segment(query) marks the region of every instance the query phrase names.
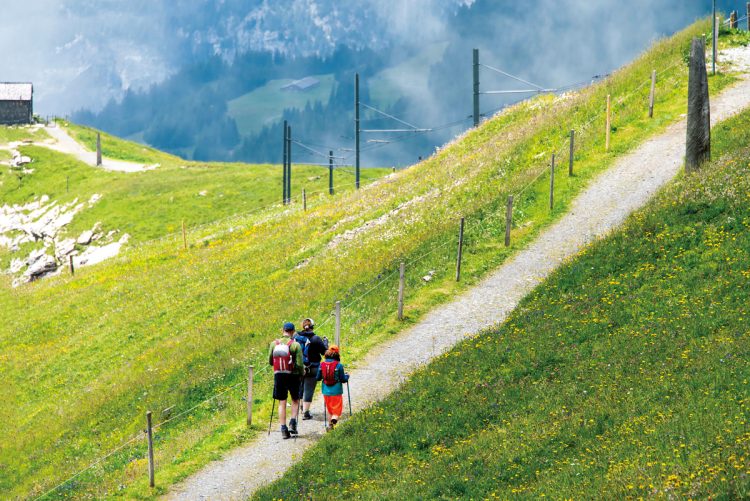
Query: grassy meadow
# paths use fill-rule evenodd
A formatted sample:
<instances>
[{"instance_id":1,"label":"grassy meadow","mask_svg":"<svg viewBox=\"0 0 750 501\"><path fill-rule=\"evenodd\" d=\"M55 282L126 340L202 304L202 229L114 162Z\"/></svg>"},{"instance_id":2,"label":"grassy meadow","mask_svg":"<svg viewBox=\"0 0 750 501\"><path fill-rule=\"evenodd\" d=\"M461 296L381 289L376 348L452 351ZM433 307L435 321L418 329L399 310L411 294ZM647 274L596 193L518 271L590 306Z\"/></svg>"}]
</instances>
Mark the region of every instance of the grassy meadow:
<instances>
[{"instance_id":1,"label":"grassy meadow","mask_svg":"<svg viewBox=\"0 0 750 501\"><path fill-rule=\"evenodd\" d=\"M465 135L415 167L377 181L358 192L311 195L307 213L299 203L252 212L261 202L237 210L244 193L256 193L251 170L245 166L203 167L156 155L161 169L129 177L71 166L81 198L100 189L106 197L94 206L142 242L111 262L15 289L0 283L0 374L5 382L0 398L15 405L1 408L0 419L13 425L0 430L0 494L7 499L42 496L47 499L115 496L150 498L261 430L270 409L269 373L262 371L265 345L277 332L282 321L314 316L321 335L333 336L329 310L336 299L345 303L341 337L348 361L356 361L370 348L395 334L431 309L481 278L563 213L575 195L619 156L680 118L685 109L687 74L684 58L691 37L707 30L703 21L656 45L633 63L593 87L563 96L542 96L512 108ZM565 164L569 129L577 129L576 174L556 179L556 210L549 212L545 170L552 152ZM157 489L147 488L145 448L141 433L146 410L153 410L156 428ZM245 427L243 387L249 363L256 364L256 426ZM407 319L402 323L394 318L398 262L407 261ZM467 221L462 283L453 282L457 220L464 215ZM516 194L512 248L503 247L505 199ZM31 191L63 197L64 177L53 172ZM604 109L606 94L614 96L612 148L604 152ZM647 119L648 84L652 68L660 71L655 119ZM108 151L139 162L152 158L140 145L122 145ZM179 233L150 241L176 228L183 218L189 223L189 249L183 250ZM712 93L732 83L730 74L709 78ZM259 179L255 184L269 183L269 200L276 200L278 180ZM105 459L56 489L57 485L107 454ZM120 189L121 208L105 206L107 194L116 201ZM86 229L97 219L110 224L103 213L79 224ZM91 131L73 129L84 142L91 142ZM420 280L429 270L436 274L428 284ZM149 219L139 232L137 218ZM199 190L208 190L208 197L195 198ZM152 174L153 184L137 181ZM45 153L29 148L41 161ZM223 202L231 192L236 204ZM213 216L201 220L202 208Z\"/></svg>"},{"instance_id":2,"label":"grassy meadow","mask_svg":"<svg viewBox=\"0 0 750 501\"><path fill-rule=\"evenodd\" d=\"M404 499L544 499L643 499L747 499L750 495L750 338L748 297L750 293L750 110L714 129L713 162L696 175L683 175L609 238L591 245L537 288L501 326L465 341L420 370L390 398L361 412L311 449L283 478L255 495L257 499Z\"/></svg>"}]
</instances>

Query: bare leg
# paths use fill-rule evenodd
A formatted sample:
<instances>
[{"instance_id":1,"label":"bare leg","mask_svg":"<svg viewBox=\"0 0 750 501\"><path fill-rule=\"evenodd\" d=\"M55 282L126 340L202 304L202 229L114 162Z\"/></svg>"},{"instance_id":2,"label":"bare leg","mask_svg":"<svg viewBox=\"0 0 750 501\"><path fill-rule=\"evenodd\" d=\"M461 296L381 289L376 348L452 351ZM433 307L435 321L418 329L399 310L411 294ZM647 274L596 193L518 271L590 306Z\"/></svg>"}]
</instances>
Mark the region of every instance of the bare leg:
<instances>
[{"instance_id":1,"label":"bare leg","mask_svg":"<svg viewBox=\"0 0 750 501\"><path fill-rule=\"evenodd\" d=\"M311 406L311 402L307 402L303 401L303 412L309 412L309 410Z\"/></svg>"},{"instance_id":2,"label":"bare leg","mask_svg":"<svg viewBox=\"0 0 750 501\"><path fill-rule=\"evenodd\" d=\"M286 418L286 400L282 400L284 401L279 401L278 405L278 409L279 421L281 426L286 426L287 423Z\"/></svg>"},{"instance_id":3,"label":"bare leg","mask_svg":"<svg viewBox=\"0 0 750 501\"><path fill-rule=\"evenodd\" d=\"M292 403L292 415L295 420L299 417L299 400L293 400Z\"/></svg>"}]
</instances>

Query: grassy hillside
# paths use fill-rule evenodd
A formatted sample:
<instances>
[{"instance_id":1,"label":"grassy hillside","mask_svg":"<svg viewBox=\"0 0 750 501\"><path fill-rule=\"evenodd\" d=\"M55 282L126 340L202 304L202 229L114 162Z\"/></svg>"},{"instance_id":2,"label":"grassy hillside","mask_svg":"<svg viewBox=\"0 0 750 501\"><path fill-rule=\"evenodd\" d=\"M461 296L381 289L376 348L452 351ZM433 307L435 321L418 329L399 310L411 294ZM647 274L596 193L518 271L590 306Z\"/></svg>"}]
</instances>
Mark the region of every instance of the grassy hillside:
<instances>
[{"instance_id":1,"label":"grassy hillside","mask_svg":"<svg viewBox=\"0 0 750 501\"><path fill-rule=\"evenodd\" d=\"M714 131L714 156L725 155L698 174L681 177L612 236L593 245L538 287L500 328L465 341L419 372L389 399L362 412L320 442L280 480L256 495L258 499L334 498L385 499L469 499L550 498L585 499L606 498L743 499L750 497L750 333L748 326L750 278L750 111Z\"/></svg>"},{"instance_id":2,"label":"grassy hillside","mask_svg":"<svg viewBox=\"0 0 750 501\"><path fill-rule=\"evenodd\" d=\"M132 242L139 243L181 230L183 219L189 228L224 219L237 214L243 214L277 203L281 197L281 171L280 166L189 162L144 146L103 134L102 145L104 156L158 166L156 170L138 173L111 172L92 168L72 157L38 146L22 146L19 151L35 160L31 166L34 172L19 179L16 173L8 169L0 169L0 201L10 204L30 202L44 194L61 204L76 200L89 200L95 193L103 196L98 203L77 216L68 227L68 234L74 237L101 221L104 232L117 229L132 236ZM328 169L320 167L295 165L293 169L293 196L300 197L303 186L309 193L319 193L328 189ZM35 132L27 129L0 128L0 142L46 136L43 129ZM96 132L90 128L68 125L70 133L90 149L95 149ZM340 191L353 190L352 175L338 170L334 175L334 183ZM388 172L384 169L366 169L363 174L363 182L367 183ZM0 266L7 268L7 262L0 261Z\"/></svg>"},{"instance_id":3,"label":"grassy hillside","mask_svg":"<svg viewBox=\"0 0 750 501\"><path fill-rule=\"evenodd\" d=\"M571 199L595 176L622 154L679 118L684 111L687 75L683 59L691 36L706 31L707 23L700 23L661 43L629 66L594 87L564 97L544 96L510 109L422 163L365 189L330 200L325 195L312 199L311 210L303 214L301 207L275 208L197 229L189 234L191 242L203 242L185 252L170 238L143 245L110 264L14 290L0 289L0 375L7 382L0 397L17 405L1 409L0 419L15 425L0 432L0 490L6 498L41 494L130 439L135 439L55 492L51 497L115 494L148 498L142 430L146 409L153 409L156 423L173 417L157 430L158 493L230 447L248 439L262 427L245 428L243 386L248 363L263 367L263 350L283 320L313 315L321 325L320 334L332 336L329 310L336 299L345 303L342 337L349 360L356 360L370 348L404 327L395 318L396 271L401 260L408 261L407 325L492 269L565 211ZM571 128L577 128L576 176L558 178L555 211L547 209L547 179L538 177L553 152L567 151L565 140ZM462 283L451 280L458 217L468 217ZM505 198L517 194L513 248L502 247ZM267 373L256 376L256 409L261 423L270 408ZM612 149L604 153L604 104L607 93L615 97ZM660 70L656 119L646 117L649 76L653 67ZM713 93L732 82L729 75L710 77ZM428 284L419 279L430 270L437 272Z\"/></svg>"},{"instance_id":4,"label":"grassy hillside","mask_svg":"<svg viewBox=\"0 0 750 501\"><path fill-rule=\"evenodd\" d=\"M305 92L284 91L280 88L294 81L290 79L272 80L262 87L228 102L229 115L236 121L239 132L242 136L257 134L266 126L281 119L283 110L290 108L304 109L307 104L313 105L317 102L327 103L335 84L335 78L333 74L311 75L320 81L320 85Z\"/></svg>"}]
</instances>

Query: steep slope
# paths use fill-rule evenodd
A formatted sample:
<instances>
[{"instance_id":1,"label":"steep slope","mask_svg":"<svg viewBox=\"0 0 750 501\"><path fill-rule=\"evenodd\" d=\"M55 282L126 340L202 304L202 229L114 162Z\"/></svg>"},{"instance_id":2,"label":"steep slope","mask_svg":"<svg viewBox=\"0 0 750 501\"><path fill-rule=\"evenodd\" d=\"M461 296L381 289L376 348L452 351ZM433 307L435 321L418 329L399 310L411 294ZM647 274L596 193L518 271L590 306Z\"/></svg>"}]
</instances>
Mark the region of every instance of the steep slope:
<instances>
[{"instance_id":1,"label":"steep slope","mask_svg":"<svg viewBox=\"0 0 750 501\"><path fill-rule=\"evenodd\" d=\"M11 382L2 397L18 405L4 410L3 420L16 426L1 437L4 472L0 487L10 497L44 493L101 496L126 488L125 495L150 495L144 476L144 449L141 432L146 409L155 410L160 490L216 456L216 452L247 439L260 428L245 428L242 397L248 364L262 365L264 345L282 320L315 315L324 334L333 337L327 315L334 300L345 301L342 336L350 360L355 360L405 326L394 318L395 272L401 260L409 260L407 323L475 281L533 238L545 226L564 214L572 198L620 155L680 118L685 97L684 51L690 37L707 29L701 22L673 38L659 43L649 53L605 82L581 92L559 97L544 96L507 111L421 164L356 192L329 200L327 195L314 198L305 214L297 203L288 209L273 208L199 229L188 238L205 243L183 251L175 238L145 244L121 257L114 265L86 270L72 278L67 276L0 294L0 317L3 378ZM548 209L547 161L552 152L568 151L565 139L572 128L577 129L576 175L557 178L555 210ZM458 216L467 216L463 283L453 280L455 234ZM603 111L607 93L615 96L615 128L611 152L604 152ZM512 248L502 247L505 197L516 194ZM645 114L651 68L660 68L656 118L650 121ZM256 411L267 412L268 378L256 378ZM733 80L722 74L710 80L715 93Z\"/></svg>"},{"instance_id":2,"label":"steep slope","mask_svg":"<svg viewBox=\"0 0 750 501\"><path fill-rule=\"evenodd\" d=\"M502 326L471 337L420 370L384 402L368 407L313 448L279 481L259 492L256 499L327 498L387 499L596 498L641 498L646 497L743 499L750 496L750 383L750 333L748 326L750 278L750 110L714 129L714 155L722 157L697 174L681 176L644 209L629 218L623 229L590 246L534 290ZM387 357L392 372L404 369L398 355ZM661 169L663 160L654 160L653 167Z\"/></svg>"}]
</instances>

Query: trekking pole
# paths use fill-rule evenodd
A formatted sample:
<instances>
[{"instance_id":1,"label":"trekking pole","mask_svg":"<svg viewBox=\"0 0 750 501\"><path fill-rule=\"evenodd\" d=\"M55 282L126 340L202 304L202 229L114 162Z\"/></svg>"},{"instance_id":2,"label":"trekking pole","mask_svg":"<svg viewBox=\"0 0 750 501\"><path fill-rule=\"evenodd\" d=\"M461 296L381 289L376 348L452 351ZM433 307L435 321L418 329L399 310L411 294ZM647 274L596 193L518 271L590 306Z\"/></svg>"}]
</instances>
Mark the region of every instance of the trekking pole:
<instances>
[{"instance_id":1,"label":"trekking pole","mask_svg":"<svg viewBox=\"0 0 750 501\"><path fill-rule=\"evenodd\" d=\"M272 424L274 413L275 403L275 399L272 399L272 410L270 415L268 431L268 435L270 436L270 435Z\"/></svg>"},{"instance_id":2,"label":"trekking pole","mask_svg":"<svg viewBox=\"0 0 750 501\"><path fill-rule=\"evenodd\" d=\"M351 401L349 382L347 380L347 389L348 401L349 407L350 417L352 416L352 412Z\"/></svg>"},{"instance_id":3,"label":"trekking pole","mask_svg":"<svg viewBox=\"0 0 750 501\"><path fill-rule=\"evenodd\" d=\"M327 414L326 405L324 400L323 404L324 416L324 428L327 432L328 431L328 427Z\"/></svg>"}]
</instances>

